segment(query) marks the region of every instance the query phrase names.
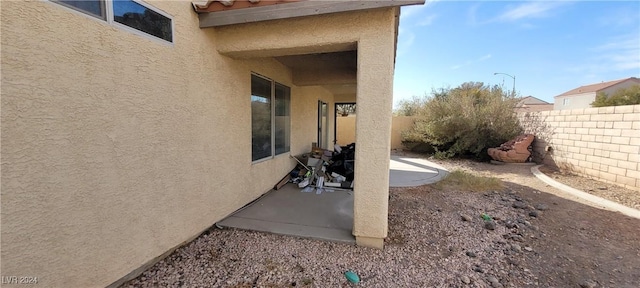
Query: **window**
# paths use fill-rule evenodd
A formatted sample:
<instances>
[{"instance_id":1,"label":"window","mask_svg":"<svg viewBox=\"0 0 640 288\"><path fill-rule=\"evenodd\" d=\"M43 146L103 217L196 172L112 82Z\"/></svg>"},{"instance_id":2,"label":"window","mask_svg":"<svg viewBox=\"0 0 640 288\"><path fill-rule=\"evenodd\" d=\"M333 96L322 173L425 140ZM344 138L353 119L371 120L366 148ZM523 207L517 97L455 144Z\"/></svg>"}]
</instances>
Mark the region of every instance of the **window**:
<instances>
[{"instance_id":1,"label":"window","mask_svg":"<svg viewBox=\"0 0 640 288\"><path fill-rule=\"evenodd\" d=\"M121 25L126 27L126 29L135 29L135 31L145 35L149 35L169 42L173 42L173 21L169 16L152 7L145 3L132 0L51 0L54 2L89 15L93 16L106 21L111 24L116 23L116 26Z\"/></svg>"},{"instance_id":2,"label":"window","mask_svg":"<svg viewBox=\"0 0 640 288\"><path fill-rule=\"evenodd\" d=\"M76 0L60 0L56 2L89 15L94 16L102 20L106 20L106 13L105 4L104 0L82 0L84 1Z\"/></svg>"},{"instance_id":3,"label":"window","mask_svg":"<svg viewBox=\"0 0 640 288\"><path fill-rule=\"evenodd\" d=\"M570 98L564 98L563 101L563 105L566 106L570 104Z\"/></svg>"},{"instance_id":4,"label":"window","mask_svg":"<svg viewBox=\"0 0 640 288\"><path fill-rule=\"evenodd\" d=\"M290 88L275 82L275 153L276 155L288 152L290 151Z\"/></svg>"},{"instance_id":5,"label":"window","mask_svg":"<svg viewBox=\"0 0 640 288\"><path fill-rule=\"evenodd\" d=\"M290 151L290 88L281 84L264 77L253 74L251 76L251 112L252 134L252 161L260 160Z\"/></svg>"},{"instance_id":6,"label":"window","mask_svg":"<svg viewBox=\"0 0 640 288\"><path fill-rule=\"evenodd\" d=\"M172 42L172 30L171 19L159 13L132 0L115 0L113 3L114 21L132 28L146 33L170 42Z\"/></svg>"}]
</instances>

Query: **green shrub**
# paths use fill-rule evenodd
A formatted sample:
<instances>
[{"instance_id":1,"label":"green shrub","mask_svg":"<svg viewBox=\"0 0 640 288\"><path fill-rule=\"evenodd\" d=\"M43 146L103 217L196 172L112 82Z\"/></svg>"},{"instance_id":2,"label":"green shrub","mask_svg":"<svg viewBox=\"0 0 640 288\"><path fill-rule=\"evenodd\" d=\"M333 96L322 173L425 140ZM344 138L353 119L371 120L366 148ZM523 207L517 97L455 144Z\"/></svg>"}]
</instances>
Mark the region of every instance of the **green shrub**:
<instances>
[{"instance_id":1,"label":"green shrub","mask_svg":"<svg viewBox=\"0 0 640 288\"><path fill-rule=\"evenodd\" d=\"M640 104L640 85L634 85L627 88L622 88L617 90L610 96L603 92L599 92L596 96L596 100L592 103L591 102L592 107L620 106L623 105L635 105Z\"/></svg>"},{"instance_id":2,"label":"green shrub","mask_svg":"<svg viewBox=\"0 0 640 288\"><path fill-rule=\"evenodd\" d=\"M449 158L455 156L470 155L480 159L487 159L486 150L492 147L496 147L521 133L522 129L514 111L514 107L517 100L511 93L503 91L502 87L496 86L490 87L478 82L467 82L455 88L439 89L420 101L415 99L411 100L415 105L411 110L417 118L412 128L402 133L402 141L407 142L418 142L430 144L437 152L439 158Z\"/></svg>"}]
</instances>

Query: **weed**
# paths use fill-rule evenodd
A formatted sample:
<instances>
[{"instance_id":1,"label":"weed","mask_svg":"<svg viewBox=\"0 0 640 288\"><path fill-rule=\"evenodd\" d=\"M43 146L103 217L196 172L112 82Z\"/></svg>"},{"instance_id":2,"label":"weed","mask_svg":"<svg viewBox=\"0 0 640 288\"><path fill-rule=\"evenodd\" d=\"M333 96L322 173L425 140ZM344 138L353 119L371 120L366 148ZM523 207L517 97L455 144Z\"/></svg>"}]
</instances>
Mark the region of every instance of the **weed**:
<instances>
[{"instance_id":1,"label":"weed","mask_svg":"<svg viewBox=\"0 0 640 288\"><path fill-rule=\"evenodd\" d=\"M493 190L500 190L504 188L503 182L499 179L492 177L477 176L471 173L460 170L453 170L449 175L439 182L432 184L433 188L441 190L448 188L456 190L476 192L483 192Z\"/></svg>"}]
</instances>

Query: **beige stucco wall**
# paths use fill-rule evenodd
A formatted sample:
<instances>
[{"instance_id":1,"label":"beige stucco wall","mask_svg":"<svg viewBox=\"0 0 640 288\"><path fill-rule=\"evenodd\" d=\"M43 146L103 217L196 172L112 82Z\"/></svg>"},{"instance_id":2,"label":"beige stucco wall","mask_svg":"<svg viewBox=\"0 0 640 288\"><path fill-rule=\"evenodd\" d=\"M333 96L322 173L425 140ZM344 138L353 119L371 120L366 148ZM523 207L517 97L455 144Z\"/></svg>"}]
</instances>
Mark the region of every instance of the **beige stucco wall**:
<instances>
[{"instance_id":1,"label":"beige stucco wall","mask_svg":"<svg viewBox=\"0 0 640 288\"><path fill-rule=\"evenodd\" d=\"M404 147L402 143L402 139L401 134L404 131L408 130L412 127L414 123L415 117L409 116L394 116L392 125L391 144L391 149L403 149Z\"/></svg>"},{"instance_id":2,"label":"beige stucco wall","mask_svg":"<svg viewBox=\"0 0 640 288\"><path fill-rule=\"evenodd\" d=\"M546 111L519 115L526 131L536 135L536 140L533 144L535 160L543 162L548 165L554 165L582 175L640 191L640 105L564 110Z\"/></svg>"},{"instance_id":3,"label":"beige stucco wall","mask_svg":"<svg viewBox=\"0 0 640 288\"><path fill-rule=\"evenodd\" d=\"M356 154L354 205L354 226L353 233L358 244L381 248L387 233L388 199L388 177L392 106L392 93L395 50L395 36L398 8L385 8L358 12L333 14L323 17L310 17L271 21L263 23L259 26L244 24L223 27L216 29L217 49L221 53L238 59L296 54L328 52L358 47L358 68L356 101L358 106L356 139L368 139L364 141L357 141ZM258 43L254 39L266 39Z\"/></svg>"},{"instance_id":4,"label":"beige stucco wall","mask_svg":"<svg viewBox=\"0 0 640 288\"><path fill-rule=\"evenodd\" d=\"M317 100L322 99L333 106L333 95L321 87L297 87L292 84L290 70L271 58L233 59L215 53L219 40L214 29L199 29L197 16L187 1L152 1L154 6L173 16L175 23L175 44L169 45L140 36L49 2L39 1L23 2L3 1L0 10L2 35L1 148L1 239L2 275L36 276L41 287L94 287L105 286L199 233L227 215L265 192L294 166L286 154L255 164L251 164L250 72L254 71L292 87L291 153L307 152L315 138ZM270 42L268 38L251 40Z\"/></svg>"},{"instance_id":5,"label":"beige stucco wall","mask_svg":"<svg viewBox=\"0 0 640 288\"><path fill-rule=\"evenodd\" d=\"M577 109L590 108L593 101L595 101L596 96L596 92L589 92L585 93L563 96L558 96L554 97L554 110L566 110ZM565 99L569 99L569 103L564 103Z\"/></svg>"},{"instance_id":6,"label":"beige stucco wall","mask_svg":"<svg viewBox=\"0 0 640 288\"><path fill-rule=\"evenodd\" d=\"M349 115L351 116L344 117L338 116L336 120L337 125L336 126L336 136L337 144L343 146L352 143L357 142L355 141L356 123L356 115Z\"/></svg>"},{"instance_id":7,"label":"beige stucco wall","mask_svg":"<svg viewBox=\"0 0 640 288\"><path fill-rule=\"evenodd\" d=\"M346 145L355 142L356 115L352 116L346 117L337 117L337 143L340 145ZM414 122L414 117L408 116L394 116L392 120L391 139L390 149L403 149L404 147L402 143L401 133L406 130L411 128Z\"/></svg>"}]
</instances>

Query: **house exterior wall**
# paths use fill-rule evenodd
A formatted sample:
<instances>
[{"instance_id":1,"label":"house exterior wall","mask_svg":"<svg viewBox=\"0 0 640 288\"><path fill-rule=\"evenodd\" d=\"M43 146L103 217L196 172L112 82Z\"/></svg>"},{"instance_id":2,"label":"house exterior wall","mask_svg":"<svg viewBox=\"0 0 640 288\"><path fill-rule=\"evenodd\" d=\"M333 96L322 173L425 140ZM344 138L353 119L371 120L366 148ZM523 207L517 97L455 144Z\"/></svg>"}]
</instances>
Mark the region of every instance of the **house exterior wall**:
<instances>
[{"instance_id":1,"label":"house exterior wall","mask_svg":"<svg viewBox=\"0 0 640 288\"><path fill-rule=\"evenodd\" d=\"M321 17L304 17L285 20L277 20L265 22L260 25L241 24L216 28L217 49L220 53L238 59L340 51L357 48L357 87L356 100L358 107L356 120L357 124L356 139L368 139L364 141L358 141L356 148L356 160L354 187L354 227L353 232L359 245L382 248L387 231L390 144L392 108L392 95L396 31L399 7L344 13L331 14Z\"/></svg>"},{"instance_id":2,"label":"house exterior wall","mask_svg":"<svg viewBox=\"0 0 640 288\"><path fill-rule=\"evenodd\" d=\"M587 92L589 93L573 94L575 95L558 96L554 97L554 110L565 110L578 109L591 108L591 102L595 101L596 93L594 92ZM565 104L565 99L569 99L569 102Z\"/></svg>"},{"instance_id":3,"label":"house exterior wall","mask_svg":"<svg viewBox=\"0 0 640 288\"><path fill-rule=\"evenodd\" d=\"M250 76L253 71L291 87L291 154L307 153L316 139L315 124L318 98L333 105L333 95L323 88L315 86L299 87L292 84L290 70L272 58L250 59L232 59L215 52L219 41L213 29L200 29L198 18L187 1L152 1L153 6L173 16L175 44L169 45L143 37L46 1L6 1L0 7L2 36L1 147L1 217L2 275L35 276L42 287L104 287L188 240L268 190L296 164L285 154L257 163L251 163Z\"/></svg>"},{"instance_id":4,"label":"house exterior wall","mask_svg":"<svg viewBox=\"0 0 640 288\"><path fill-rule=\"evenodd\" d=\"M591 103L595 101L598 92L588 92L586 93L576 94L572 95L556 96L554 99L554 110L568 110L575 109L592 108ZM629 79L622 82L611 86L601 90L600 91L610 96L614 93L619 89L629 88L634 85L640 85L640 80L636 79ZM564 104L564 99L569 99L570 103Z\"/></svg>"},{"instance_id":5,"label":"house exterior wall","mask_svg":"<svg viewBox=\"0 0 640 288\"><path fill-rule=\"evenodd\" d=\"M619 89L625 89L630 87L634 85L640 85L640 80L634 79L630 79L626 81L625 81L604 89L601 91L610 96L614 93Z\"/></svg>"},{"instance_id":6,"label":"house exterior wall","mask_svg":"<svg viewBox=\"0 0 640 288\"><path fill-rule=\"evenodd\" d=\"M536 139L533 144L535 161L560 168L602 181L623 186L630 189L640 192L640 105L630 105L595 108L546 111L519 115L526 132L536 135Z\"/></svg>"}]
</instances>

